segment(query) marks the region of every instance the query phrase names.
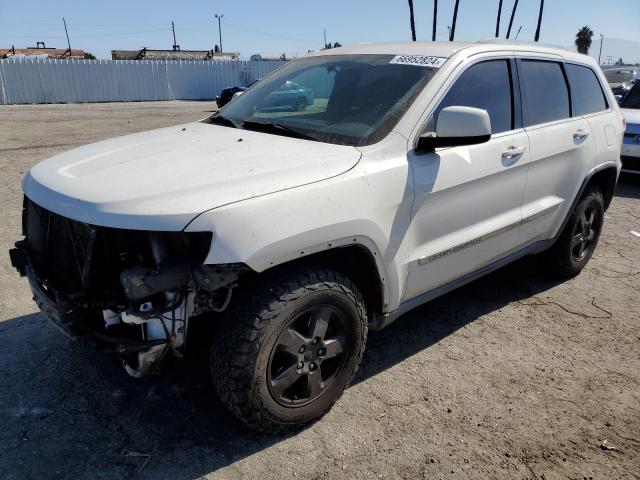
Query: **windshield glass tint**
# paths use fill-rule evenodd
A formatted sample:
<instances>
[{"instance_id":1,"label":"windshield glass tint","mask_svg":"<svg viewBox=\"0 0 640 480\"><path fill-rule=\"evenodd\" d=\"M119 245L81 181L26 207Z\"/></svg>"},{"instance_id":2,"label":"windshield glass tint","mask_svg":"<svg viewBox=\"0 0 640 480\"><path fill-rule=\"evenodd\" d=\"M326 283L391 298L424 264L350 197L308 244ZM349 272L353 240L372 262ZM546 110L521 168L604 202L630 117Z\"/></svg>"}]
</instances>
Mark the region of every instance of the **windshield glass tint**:
<instances>
[{"instance_id":1,"label":"windshield glass tint","mask_svg":"<svg viewBox=\"0 0 640 480\"><path fill-rule=\"evenodd\" d=\"M332 55L305 58L293 61L281 68L226 106L219 114L241 126L247 121L245 128L255 127L255 122L281 125L322 142L358 146L375 143L388 134L419 93L436 72L437 68L404 64L390 63L394 55Z\"/></svg>"}]
</instances>

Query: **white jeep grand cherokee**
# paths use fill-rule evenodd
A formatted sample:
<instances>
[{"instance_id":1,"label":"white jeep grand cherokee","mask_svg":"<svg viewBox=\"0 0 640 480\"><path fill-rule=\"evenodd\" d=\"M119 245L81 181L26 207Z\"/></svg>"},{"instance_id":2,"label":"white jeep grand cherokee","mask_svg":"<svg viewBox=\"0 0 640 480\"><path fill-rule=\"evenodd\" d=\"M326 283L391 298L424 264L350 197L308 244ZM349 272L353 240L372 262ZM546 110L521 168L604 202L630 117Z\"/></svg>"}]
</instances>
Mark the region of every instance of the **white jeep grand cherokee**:
<instances>
[{"instance_id":1,"label":"white jeep grand cherokee","mask_svg":"<svg viewBox=\"0 0 640 480\"><path fill-rule=\"evenodd\" d=\"M185 349L190 322L198 315L217 323L211 349L211 375L222 402L247 425L264 432L283 432L315 420L327 412L349 383L363 355L368 328L379 330L409 310L524 255L544 252L547 265L563 276L577 275L593 254L619 172L624 120L601 72L592 58L566 51L521 44L416 42L357 46L321 52L287 63L207 120L100 142L61 154L37 165L26 175L22 239L10 253L15 267L28 278L40 310L71 336L89 339L120 354L129 373L137 378L156 368L162 359ZM300 108L285 84L298 84L314 100Z\"/></svg>"}]
</instances>

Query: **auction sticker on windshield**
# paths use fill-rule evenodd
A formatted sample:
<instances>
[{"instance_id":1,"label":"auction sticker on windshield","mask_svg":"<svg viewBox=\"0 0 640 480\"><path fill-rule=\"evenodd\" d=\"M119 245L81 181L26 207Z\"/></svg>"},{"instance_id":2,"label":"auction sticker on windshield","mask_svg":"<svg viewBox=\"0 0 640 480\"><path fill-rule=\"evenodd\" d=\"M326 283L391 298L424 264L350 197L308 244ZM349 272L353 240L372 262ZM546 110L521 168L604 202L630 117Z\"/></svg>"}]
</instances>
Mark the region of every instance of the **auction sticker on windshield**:
<instances>
[{"instance_id":1,"label":"auction sticker on windshield","mask_svg":"<svg viewBox=\"0 0 640 480\"><path fill-rule=\"evenodd\" d=\"M395 64L400 64L420 66L439 68L447 59L443 57L438 57L418 55L397 55L388 63Z\"/></svg>"}]
</instances>

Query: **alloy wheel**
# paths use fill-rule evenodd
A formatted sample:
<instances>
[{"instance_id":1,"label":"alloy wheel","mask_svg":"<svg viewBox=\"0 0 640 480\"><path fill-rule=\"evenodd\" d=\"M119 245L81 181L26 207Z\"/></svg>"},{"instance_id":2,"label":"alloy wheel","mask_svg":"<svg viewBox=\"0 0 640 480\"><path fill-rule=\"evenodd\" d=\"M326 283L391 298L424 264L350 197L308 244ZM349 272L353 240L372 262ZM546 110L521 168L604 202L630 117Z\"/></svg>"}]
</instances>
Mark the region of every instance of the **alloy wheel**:
<instances>
[{"instance_id":1,"label":"alloy wheel","mask_svg":"<svg viewBox=\"0 0 640 480\"><path fill-rule=\"evenodd\" d=\"M330 305L323 304L311 307L294 317L280 334L271 353L267 375L269 390L275 400L283 406L296 407L306 405L316 400L329 389L344 366L348 345L347 321L344 314L338 309Z\"/></svg>"}]
</instances>

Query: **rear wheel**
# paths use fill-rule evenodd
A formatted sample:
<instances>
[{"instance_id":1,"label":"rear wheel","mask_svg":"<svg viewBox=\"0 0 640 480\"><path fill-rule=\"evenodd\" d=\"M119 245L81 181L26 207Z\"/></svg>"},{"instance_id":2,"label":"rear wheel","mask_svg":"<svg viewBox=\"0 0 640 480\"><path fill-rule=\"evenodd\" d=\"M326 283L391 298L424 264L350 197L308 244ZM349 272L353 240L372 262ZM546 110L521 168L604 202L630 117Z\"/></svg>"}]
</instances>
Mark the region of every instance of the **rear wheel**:
<instances>
[{"instance_id":1,"label":"rear wheel","mask_svg":"<svg viewBox=\"0 0 640 480\"><path fill-rule=\"evenodd\" d=\"M550 264L556 274L566 277L572 277L578 275L588 262L596 247L602 229L604 214L604 203L601 191L596 188L591 188L585 193L567 222L558 240L548 253Z\"/></svg>"},{"instance_id":2,"label":"rear wheel","mask_svg":"<svg viewBox=\"0 0 640 480\"><path fill-rule=\"evenodd\" d=\"M347 278L331 270L306 269L290 272L263 283L227 314L212 347L211 370L216 390L221 400L243 423L256 430L267 433L280 433L298 428L324 415L341 395L357 369L363 353L367 334L367 321L364 303L354 284Z\"/></svg>"}]
</instances>

